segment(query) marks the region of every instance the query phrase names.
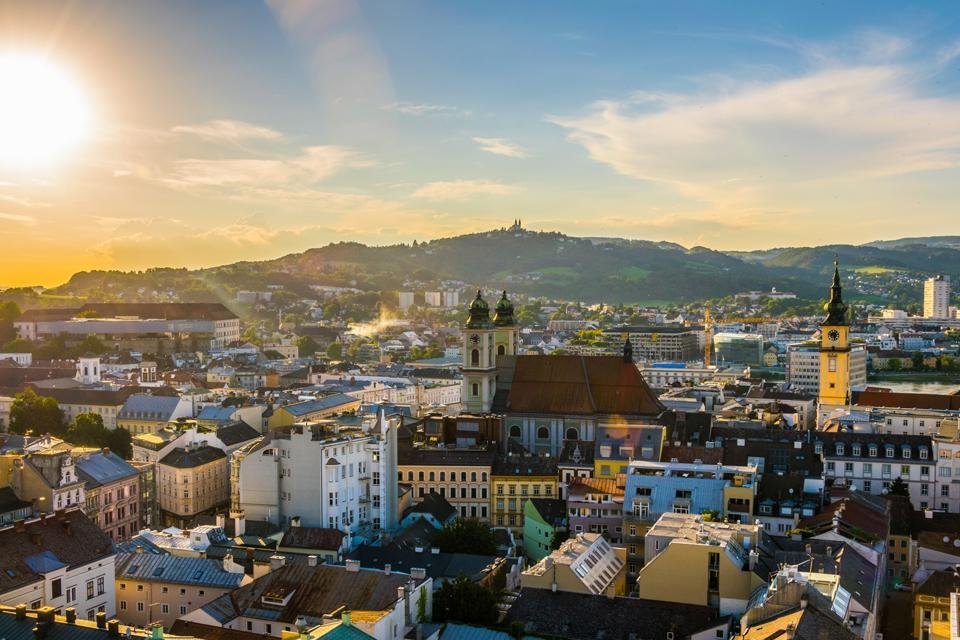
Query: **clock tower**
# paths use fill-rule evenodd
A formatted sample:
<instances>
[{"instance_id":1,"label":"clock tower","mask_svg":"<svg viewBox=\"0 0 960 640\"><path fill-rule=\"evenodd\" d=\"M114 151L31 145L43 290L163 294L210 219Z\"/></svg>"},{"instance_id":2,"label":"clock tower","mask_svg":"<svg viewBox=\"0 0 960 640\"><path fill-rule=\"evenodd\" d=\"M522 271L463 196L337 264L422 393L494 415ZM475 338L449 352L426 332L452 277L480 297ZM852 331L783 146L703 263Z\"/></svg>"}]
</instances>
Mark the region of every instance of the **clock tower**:
<instances>
[{"instance_id":1,"label":"clock tower","mask_svg":"<svg viewBox=\"0 0 960 640\"><path fill-rule=\"evenodd\" d=\"M841 406L849 404L850 396L850 353L849 322L847 317L848 305L843 302L838 264L835 260L835 268L829 301L823 307L828 314L821 324L819 378L819 392L818 399L820 405Z\"/></svg>"},{"instance_id":2,"label":"clock tower","mask_svg":"<svg viewBox=\"0 0 960 640\"><path fill-rule=\"evenodd\" d=\"M478 289L476 296L470 305L468 318L462 330L463 378L462 403L465 411L473 413L482 413L489 412L496 389L496 367L495 344L497 328L490 317L489 306Z\"/></svg>"}]
</instances>

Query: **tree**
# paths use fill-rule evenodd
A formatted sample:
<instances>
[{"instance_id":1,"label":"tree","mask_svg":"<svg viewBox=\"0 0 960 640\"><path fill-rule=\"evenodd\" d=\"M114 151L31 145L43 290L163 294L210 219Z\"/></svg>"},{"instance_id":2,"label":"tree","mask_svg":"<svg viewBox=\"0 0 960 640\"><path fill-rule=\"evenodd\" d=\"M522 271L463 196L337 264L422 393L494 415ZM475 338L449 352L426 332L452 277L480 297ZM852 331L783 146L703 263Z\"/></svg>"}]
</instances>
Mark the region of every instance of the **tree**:
<instances>
[{"instance_id":1,"label":"tree","mask_svg":"<svg viewBox=\"0 0 960 640\"><path fill-rule=\"evenodd\" d=\"M888 362L888 369L891 371L900 371L902 367L901 359L897 358L891 358Z\"/></svg>"},{"instance_id":2,"label":"tree","mask_svg":"<svg viewBox=\"0 0 960 640\"><path fill-rule=\"evenodd\" d=\"M499 615L497 606L500 599L500 593L484 587L472 581L461 573L456 579L444 583L433 595L433 622L445 622L452 621L469 624L488 625L493 625L497 623Z\"/></svg>"},{"instance_id":3,"label":"tree","mask_svg":"<svg viewBox=\"0 0 960 640\"><path fill-rule=\"evenodd\" d=\"M17 335L13 323L20 315L21 311L18 305L12 301L0 301L0 344L5 344L15 339Z\"/></svg>"},{"instance_id":4,"label":"tree","mask_svg":"<svg viewBox=\"0 0 960 640\"><path fill-rule=\"evenodd\" d=\"M343 350L342 343L335 341L328 345L326 352L327 356L332 360L337 360L341 359L343 354Z\"/></svg>"},{"instance_id":5,"label":"tree","mask_svg":"<svg viewBox=\"0 0 960 640\"><path fill-rule=\"evenodd\" d=\"M298 348L298 355L301 357L311 357L318 350L319 346L311 336L301 336L296 339L295 343Z\"/></svg>"},{"instance_id":6,"label":"tree","mask_svg":"<svg viewBox=\"0 0 960 640\"><path fill-rule=\"evenodd\" d=\"M29 430L38 435L46 433L61 436L65 433L63 412L54 398L39 396L32 387L28 387L16 395L10 409L10 426L13 433L24 434Z\"/></svg>"},{"instance_id":7,"label":"tree","mask_svg":"<svg viewBox=\"0 0 960 640\"><path fill-rule=\"evenodd\" d=\"M438 531L433 538L433 545L439 547L444 553L466 553L482 555L494 555L497 550L497 544L492 529L484 523L476 519L462 518L457 518L453 523L445 525L442 530Z\"/></svg>"},{"instance_id":8,"label":"tree","mask_svg":"<svg viewBox=\"0 0 960 640\"><path fill-rule=\"evenodd\" d=\"M9 353L20 353L33 352L34 346L32 343L22 338L15 338L3 344L2 351Z\"/></svg>"},{"instance_id":9,"label":"tree","mask_svg":"<svg viewBox=\"0 0 960 640\"><path fill-rule=\"evenodd\" d=\"M907 486L901 477L897 477L891 484L888 490L888 495L893 495L909 497L909 491Z\"/></svg>"}]
</instances>

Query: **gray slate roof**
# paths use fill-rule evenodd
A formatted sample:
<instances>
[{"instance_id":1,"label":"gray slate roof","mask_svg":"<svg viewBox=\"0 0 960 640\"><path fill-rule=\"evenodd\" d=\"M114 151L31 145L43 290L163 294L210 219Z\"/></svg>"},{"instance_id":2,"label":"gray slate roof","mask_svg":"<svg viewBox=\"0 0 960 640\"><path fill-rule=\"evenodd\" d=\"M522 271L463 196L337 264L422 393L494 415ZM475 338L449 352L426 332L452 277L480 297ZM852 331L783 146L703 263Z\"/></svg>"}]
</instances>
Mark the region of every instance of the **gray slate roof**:
<instances>
[{"instance_id":1,"label":"gray slate roof","mask_svg":"<svg viewBox=\"0 0 960 640\"><path fill-rule=\"evenodd\" d=\"M118 580L125 578L140 581L159 582L197 586L205 586L232 589L238 587L243 579L243 574L224 571L221 563L214 560L202 558L182 557L165 554L137 553L123 553L117 555L115 575Z\"/></svg>"},{"instance_id":2,"label":"gray slate roof","mask_svg":"<svg viewBox=\"0 0 960 640\"><path fill-rule=\"evenodd\" d=\"M91 488L106 485L123 479L132 477L138 474L135 468L115 453L95 452L78 457L75 461L78 476L86 482L87 488Z\"/></svg>"},{"instance_id":3,"label":"gray slate roof","mask_svg":"<svg viewBox=\"0 0 960 640\"><path fill-rule=\"evenodd\" d=\"M164 396L157 396L146 394L135 394L128 397L118 414L118 419L134 419L164 421L169 421L180 402L180 397Z\"/></svg>"}]
</instances>

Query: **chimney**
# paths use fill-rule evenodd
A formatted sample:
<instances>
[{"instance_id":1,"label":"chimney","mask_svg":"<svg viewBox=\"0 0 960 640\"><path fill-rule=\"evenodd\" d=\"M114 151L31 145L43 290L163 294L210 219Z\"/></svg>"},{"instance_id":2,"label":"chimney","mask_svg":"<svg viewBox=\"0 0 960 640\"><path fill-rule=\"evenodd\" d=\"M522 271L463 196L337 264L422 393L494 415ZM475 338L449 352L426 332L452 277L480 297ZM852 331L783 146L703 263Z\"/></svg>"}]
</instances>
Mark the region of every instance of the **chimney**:
<instances>
[{"instance_id":1,"label":"chimney","mask_svg":"<svg viewBox=\"0 0 960 640\"><path fill-rule=\"evenodd\" d=\"M254 580L255 580L268 574L271 570L271 566L269 562L263 561L253 561L253 576Z\"/></svg>"},{"instance_id":2,"label":"chimney","mask_svg":"<svg viewBox=\"0 0 960 640\"><path fill-rule=\"evenodd\" d=\"M37 546L41 546L41 536L39 532L30 532L30 537L31 543Z\"/></svg>"},{"instance_id":3,"label":"chimney","mask_svg":"<svg viewBox=\"0 0 960 640\"><path fill-rule=\"evenodd\" d=\"M26 618L27 607L26 604L18 604L15 609L15 616L16 620L21 621L25 620Z\"/></svg>"},{"instance_id":4,"label":"chimney","mask_svg":"<svg viewBox=\"0 0 960 640\"><path fill-rule=\"evenodd\" d=\"M290 527L300 527L301 525L301 517L299 516L295 516L290 519Z\"/></svg>"},{"instance_id":5,"label":"chimney","mask_svg":"<svg viewBox=\"0 0 960 640\"><path fill-rule=\"evenodd\" d=\"M237 512L234 516L235 529L234 536L241 536L245 535L245 515L241 512Z\"/></svg>"},{"instance_id":6,"label":"chimney","mask_svg":"<svg viewBox=\"0 0 960 640\"><path fill-rule=\"evenodd\" d=\"M350 610L344 610L341 614L341 622L342 626L349 627L351 626Z\"/></svg>"},{"instance_id":7,"label":"chimney","mask_svg":"<svg viewBox=\"0 0 960 640\"><path fill-rule=\"evenodd\" d=\"M76 611L75 607L70 607L65 610L65 614L66 622L70 624L74 624L77 618Z\"/></svg>"},{"instance_id":8,"label":"chimney","mask_svg":"<svg viewBox=\"0 0 960 640\"><path fill-rule=\"evenodd\" d=\"M106 629L107 625L106 612L96 612L95 617L96 625L98 629Z\"/></svg>"},{"instance_id":9,"label":"chimney","mask_svg":"<svg viewBox=\"0 0 960 640\"><path fill-rule=\"evenodd\" d=\"M809 602L809 596L807 593L803 593L800 597L800 609L804 609L808 606Z\"/></svg>"},{"instance_id":10,"label":"chimney","mask_svg":"<svg viewBox=\"0 0 960 640\"><path fill-rule=\"evenodd\" d=\"M159 622L154 622L150 629L151 633L150 640L164 640L164 631L163 624Z\"/></svg>"},{"instance_id":11,"label":"chimney","mask_svg":"<svg viewBox=\"0 0 960 640\"><path fill-rule=\"evenodd\" d=\"M111 452L110 448L109 447L106 447L102 448L102 454L105 456L109 455Z\"/></svg>"},{"instance_id":12,"label":"chimney","mask_svg":"<svg viewBox=\"0 0 960 640\"><path fill-rule=\"evenodd\" d=\"M280 555L272 555L269 559L271 571L275 571L284 566L286 558Z\"/></svg>"},{"instance_id":13,"label":"chimney","mask_svg":"<svg viewBox=\"0 0 960 640\"><path fill-rule=\"evenodd\" d=\"M358 561L349 559L345 561L345 567L347 572L355 573L360 571L361 563Z\"/></svg>"},{"instance_id":14,"label":"chimney","mask_svg":"<svg viewBox=\"0 0 960 640\"><path fill-rule=\"evenodd\" d=\"M308 566L314 567L317 566L317 562L318 558L317 555L312 554L307 556Z\"/></svg>"},{"instance_id":15,"label":"chimney","mask_svg":"<svg viewBox=\"0 0 960 640\"><path fill-rule=\"evenodd\" d=\"M223 513L217 513L216 516L216 526L221 529L225 529L226 517Z\"/></svg>"},{"instance_id":16,"label":"chimney","mask_svg":"<svg viewBox=\"0 0 960 640\"><path fill-rule=\"evenodd\" d=\"M793 640L795 636L796 628L794 623L789 623L786 628L784 636L786 640Z\"/></svg>"},{"instance_id":17,"label":"chimney","mask_svg":"<svg viewBox=\"0 0 960 640\"><path fill-rule=\"evenodd\" d=\"M426 577L426 572L425 568L421 568L411 567L410 572L410 576L412 580L424 580Z\"/></svg>"},{"instance_id":18,"label":"chimney","mask_svg":"<svg viewBox=\"0 0 960 640\"><path fill-rule=\"evenodd\" d=\"M439 547L432 547L431 550L431 554L436 555L437 555L441 552L440 551Z\"/></svg>"},{"instance_id":19,"label":"chimney","mask_svg":"<svg viewBox=\"0 0 960 640\"><path fill-rule=\"evenodd\" d=\"M143 545L137 545L135 551L135 553L140 554L142 554L144 550L142 546Z\"/></svg>"},{"instance_id":20,"label":"chimney","mask_svg":"<svg viewBox=\"0 0 960 640\"><path fill-rule=\"evenodd\" d=\"M115 618L107 621L108 636L111 638L119 638L119 621Z\"/></svg>"},{"instance_id":21,"label":"chimney","mask_svg":"<svg viewBox=\"0 0 960 640\"><path fill-rule=\"evenodd\" d=\"M392 569L391 564L385 564L383 570L384 575L387 576L391 575L391 571Z\"/></svg>"}]
</instances>

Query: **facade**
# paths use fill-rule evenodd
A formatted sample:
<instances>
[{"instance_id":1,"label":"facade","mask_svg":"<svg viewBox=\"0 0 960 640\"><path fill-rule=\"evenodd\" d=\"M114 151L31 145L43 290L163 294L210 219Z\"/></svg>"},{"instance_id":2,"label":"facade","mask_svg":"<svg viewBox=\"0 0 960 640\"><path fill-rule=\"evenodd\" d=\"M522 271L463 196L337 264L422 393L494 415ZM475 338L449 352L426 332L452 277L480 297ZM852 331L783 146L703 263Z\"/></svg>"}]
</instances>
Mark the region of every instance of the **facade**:
<instances>
[{"instance_id":1,"label":"facade","mask_svg":"<svg viewBox=\"0 0 960 640\"><path fill-rule=\"evenodd\" d=\"M851 388L850 338L849 333L848 307L843 300L838 266L836 262L830 300L823 306L828 315L821 324L820 351L820 369L818 399L822 411L824 406L841 406L849 403Z\"/></svg>"},{"instance_id":2,"label":"facade","mask_svg":"<svg viewBox=\"0 0 960 640\"><path fill-rule=\"evenodd\" d=\"M161 623L168 630L178 618L251 581L244 575L242 566L234 562L229 555L222 563L212 559L180 557L168 554L140 553L121 553L116 557L115 572L116 615L124 624L147 627L156 622Z\"/></svg>"},{"instance_id":3,"label":"facade","mask_svg":"<svg viewBox=\"0 0 960 640\"><path fill-rule=\"evenodd\" d=\"M65 421L72 424L78 415L85 413L92 413L100 416L106 428L112 430L117 427L117 419L127 399L138 390L138 387L128 386L116 390L110 389L84 388L50 388L34 387L38 395L54 398L63 412Z\"/></svg>"},{"instance_id":4,"label":"facade","mask_svg":"<svg viewBox=\"0 0 960 640\"><path fill-rule=\"evenodd\" d=\"M817 345L800 344L789 346L787 353L786 381L792 386L803 392L818 395L820 388L820 381L821 351ZM868 355L864 345L851 345L848 353L849 373L848 387L852 389L866 387L867 379L867 367Z\"/></svg>"},{"instance_id":5,"label":"facade","mask_svg":"<svg viewBox=\"0 0 960 640\"><path fill-rule=\"evenodd\" d=\"M758 557L758 547L762 533L759 524L733 524L709 522L699 515L689 514L665 513L647 533L645 539L645 566L640 570L637 582L639 597L718 608L721 615L743 613L747 608L751 594L765 582L753 571Z\"/></svg>"},{"instance_id":6,"label":"facade","mask_svg":"<svg viewBox=\"0 0 960 640\"><path fill-rule=\"evenodd\" d=\"M505 291L496 306L495 313L491 320L488 303L482 298L482 293L479 289L475 298L470 305L468 317L462 331L463 339L463 382L462 401L466 411L476 413L486 413L491 411L498 385L498 362L502 356L515 356L520 343L519 332L514 319L513 305L508 299Z\"/></svg>"},{"instance_id":7,"label":"facade","mask_svg":"<svg viewBox=\"0 0 960 640\"><path fill-rule=\"evenodd\" d=\"M135 535L141 529L140 509L141 503L139 471L115 453L105 450L82 454L75 458L76 473L85 484L85 511L88 517L115 541L119 542Z\"/></svg>"},{"instance_id":8,"label":"facade","mask_svg":"<svg viewBox=\"0 0 960 640\"><path fill-rule=\"evenodd\" d=\"M763 358L763 349L764 339L762 335L756 334L722 333L718 333L713 336L714 351L716 362L722 365L732 363L751 365L761 365Z\"/></svg>"},{"instance_id":9,"label":"facade","mask_svg":"<svg viewBox=\"0 0 960 640\"><path fill-rule=\"evenodd\" d=\"M960 577L952 570L931 572L922 583L916 586L913 596L913 637L917 640L952 640L958 636L958 622L957 617L960 612L958 598L960 598Z\"/></svg>"},{"instance_id":10,"label":"facade","mask_svg":"<svg viewBox=\"0 0 960 640\"><path fill-rule=\"evenodd\" d=\"M554 548L555 540L559 537L565 537L569 529L566 503L561 499L532 498L525 501L524 506L523 545L525 555L530 563L536 563L549 555Z\"/></svg>"},{"instance_id":11,"label":"facade","mask_svg":"<svg viewBox=\"0 0 960 640\"><path fill-rule=\"evenodd\" d=\"M461 448L414 446L406 444L399 449L397 480L412 486L413 500L418 502L429 493L434 492L445 498L457 510L459 517L480 519L485 522L491 522L490 505L491 477L496 451L494 447L476 448Z\"/></svg>"},{"instance_id":12,"label":"facade","mask_svg":"<svg viewBox=\"0 0 960 640\"><path fill-rule=\"evenodd\" d=\"M611 596L626 595L626 567L624 550L611 546L601 534L582 533L563 542L560 547L520 574L522 589L543 589L561 592Z\"/></svg>"},{"instance_id":13,"label":"facade","mask_svg":"<svg viewBox=\"0 0 960 640\"><path fill-rule=\"evenodd\" d=\"M220 303L88 303L79 308L65 309L33 309L24 311L13 323L19 337L32 341L61 334L76 336L96 335L111 341L122 341L133 337L162 335L172 339L194 339L209 341L209 346L220 348L240 339L241 332L240 319Z\"/></svg>"},{"instance_id":14,"label":"facade","mask_svg":"<svg viewBox=\"0 0 960 640\"><path fill-rule=\"evenodd\" d=\"M490 500L491 525L508 528L516 535L521 534L524 526L524 513L526 501L532 498L553 498L558 495L558 478L556 458L519 454L512 454L505 457L498 458L494 464L490 480L491 495Z\"/></svg>"},{"instance_id":15,"label":"facade","mask_svg":"<svg viewBox=\"0 0 960 640\"><path fill-rule=\"evenodd\" d=\"M392 531L398 520L396 419L380 418L376 424L345 428L331 421L293 426L288 433L275 433L237 451L231 461L232 485L231 510L253 520L265 520L278 525L289 525L294 519L305 527L337 529L358 536L374 536L382 530Z\"/></svg>"},{"instance_id":16,"label":"facade","mask_svg":"<svg viewBox=\"0 0 960 640\"><path fill-rule=\"evenodd\" d=\"M322 420L343 412L359 409L361 404L361 399L342 393L337 393L320 398L274 407L273 415L268 418L268 425L270 429L294 425L298 423Z\"/></svg>"},{"instance_id":17,"label":"facade","mask_svg":"<svg viewBox=\"0 0 960 640\"><path fill-rule=\"evenodd\" d=\"M199 515L211 513L218 509L228 507L230 500L230 471L227 457L223 451L210 446L192 446L185 448L174 449L157 463L157 494L161 522L166 525L172 525L180 527L189 526Z\"/></svg>"},{"instance_id":18,"label":"facade","mask_svg":"<svg viewBox=\"0 0 960 640\"><path fill-rule=\"evenodd\" d=\"M937 275L926 280L924 284L923 314L925 318L940 318L945 319L950 317L949 307L950 293L950 280L949 276Z\"/></svg>"},{"instance_id":19,"label":"facade","mask_svg":"<svg viewBox=\"0 0 960 640\"><path fill-rule=\"evenodd\" d=\"M584 532L603 534L611 542L615 544L622 542L623 537L622 532L625 477L621 474L617 479L589 478L576 478L568 485L566 503L570 530L573 535Z\"/></svg>"},{"instance_id":20,"label":"facade","mask_svg":"<svg viewBox=\"0 0 960 640\"><path fill-rule=\"evenodd\" d=\"M4 570L0 572L0 605L15 606L25 603L31 610L48 606L60 611L73 607L79 616L92 620L100 612L112 617L115 613L114 586L114 570L115 554L112 540L84 515L81 509L73 507L55 515L25 520L0 530L0 554Z\"/></svg>"},{"instance_id":21,"label":"facade","mask_svg":"<svg viewBox=\"0 0 960 640\"><path fill-rule=\"evenodd\" d=\"M692 362L702 359L702 345L703 327L689 327L673 325L650 325L648 326L625 326L604 330L604 334L611 343L617 343L626 335L632 345L637 358L645 362L667 361L672 362Z\"/></svg>"},{"instance_id":22,"label":"facade","mask_svg":"<svg viewBox=\"0 0 960 640\"><path fill-rule=\"evenodd\" d=\"M85 495L84 482L78 475L69 446L62 443L26 454L0 454L0 486L11 486L20 499L33 502L38 511L51 512L85 504Z\"/></svg>"}]
</instances>

